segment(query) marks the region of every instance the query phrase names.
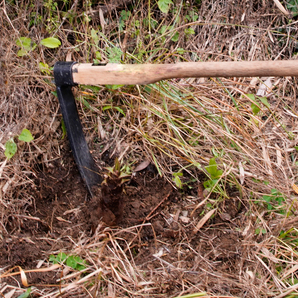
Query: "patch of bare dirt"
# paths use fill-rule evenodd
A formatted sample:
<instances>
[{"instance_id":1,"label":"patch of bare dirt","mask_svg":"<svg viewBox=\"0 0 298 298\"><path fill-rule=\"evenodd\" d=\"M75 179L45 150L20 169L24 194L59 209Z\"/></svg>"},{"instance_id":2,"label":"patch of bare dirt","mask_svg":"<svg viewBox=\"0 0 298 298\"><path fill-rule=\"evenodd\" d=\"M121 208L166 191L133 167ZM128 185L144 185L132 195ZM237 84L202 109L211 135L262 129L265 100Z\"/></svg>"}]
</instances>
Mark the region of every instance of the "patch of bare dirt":
<instances>
[{"instance_id":1,"label":"patch of bare dirt","mask_svg":"<svg viewBox=\"0 0 298 298\"><path fill-rule=\"evenodd\" d=\"M192 213L199 200L197 187L187 191L192 195L186 195L186 191L180 191L175 189L164 179L157 175L153 165L148 168L135 174L126 186L123 196L123 216L118 219L118 225L124 229L134 226L140 226L138 235L125 235L125 240L133 242L134 260L135 264L147 272L159 270L161 265L168 266L168 283L162 286L168 294L178 289L171 289L171 280L178 278L181 282L196 283L204 277L208 282L212 282L212 275L210 269L215 270L214 266L229 275L234 274L241 260L242 250L242 234L236 230L243 229L243 207L236 198L225 201L219 208L220 212L208 223L208 229L204 228L196 234L193 233L194 225L202 216L199 209ZM36 165L36 187L34 195L36 199L33 207L28 207L23 216L18 215L12 216L6 228L10 235L4 235L0 250L0 266L20 266L24 269L36 268L38 262L42 260L47 262L50 253L70 250L83 234L91 236L101 220L97 215L98 206L95 200L91 201L67 146L63 145L62 157L49 163L48 167ZM57 277L54 273L32 274L27 277L30 284L56 283ZM229 289L224 288L218 291L225 294L234 294L230 284Z\"/></svg>"}]
</instances>

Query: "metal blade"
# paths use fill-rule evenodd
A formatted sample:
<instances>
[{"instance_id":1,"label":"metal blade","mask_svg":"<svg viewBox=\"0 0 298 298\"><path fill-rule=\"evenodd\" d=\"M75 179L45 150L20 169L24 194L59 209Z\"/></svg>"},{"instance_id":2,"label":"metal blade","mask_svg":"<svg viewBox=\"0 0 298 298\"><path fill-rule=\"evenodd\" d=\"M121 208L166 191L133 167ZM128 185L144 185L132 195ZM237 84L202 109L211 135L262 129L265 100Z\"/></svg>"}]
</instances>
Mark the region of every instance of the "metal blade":
<instances>
[{"instance_id":1,"label":"metal blade","mask_svg":"<svg viewBox=\"0 0 298 298\"><path fill-rule=\"evenodd\" d=\"M85 138L83 133L83 129L80 121L75 101L72 91L72 86L76 85L72 82L72 74L71 70L72 66L75 62L57 62L54 67L54 75L57 93L69 141L72 152L81 175L88 189L89 192L93 197L95 188L101 185L102 179L101 175L99 174L99 170L90 152Z\"/></svg>"}]
</instances>

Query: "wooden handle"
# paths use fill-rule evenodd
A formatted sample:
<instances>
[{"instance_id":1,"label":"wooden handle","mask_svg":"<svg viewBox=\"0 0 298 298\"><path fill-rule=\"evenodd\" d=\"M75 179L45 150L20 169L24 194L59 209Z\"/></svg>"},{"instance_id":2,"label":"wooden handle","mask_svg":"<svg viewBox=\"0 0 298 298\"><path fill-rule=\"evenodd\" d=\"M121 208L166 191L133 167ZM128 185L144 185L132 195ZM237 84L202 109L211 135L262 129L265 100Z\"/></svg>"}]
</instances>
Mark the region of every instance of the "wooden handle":
<instances>
[{"instance_id":1,"label":"wooden handle","mask_svg":"<svg viewBox=\"0 0 298 298\"><path fill-rule=\"evenodd\" d=\"M72 69L73 73L73 79L74 83L79 84L93 85L100 84L119 84L128 85L139 84L143 85L153 83L165 79L199 77L251 77L274 76L298 76L298 60L280 60L276 61L263 61L217 62L185 62L173 64L113 64L111 63L104 66L88 64L75 64Z\"/></svg>"}]
</instances>

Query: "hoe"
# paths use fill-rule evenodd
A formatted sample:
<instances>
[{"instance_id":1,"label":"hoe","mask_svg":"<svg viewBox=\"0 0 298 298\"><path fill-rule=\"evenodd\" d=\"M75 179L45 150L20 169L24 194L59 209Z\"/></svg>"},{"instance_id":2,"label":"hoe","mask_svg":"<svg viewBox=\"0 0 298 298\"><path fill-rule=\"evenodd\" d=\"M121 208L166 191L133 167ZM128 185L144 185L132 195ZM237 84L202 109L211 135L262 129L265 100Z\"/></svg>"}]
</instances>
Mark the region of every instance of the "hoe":
<instances>
[{"instance_id":1,"label":"hoe","mask_svg":"<svg viewBox=\"0 0 298 298\"><path fill-rule=\"evenodd\" d=\"M102 85L111 84L131 85L136 84L144 85L167 79L178 78L203 77L249 77L276 76L298 76L298 60L279 60L277 61L226 62L185 62L173 64L116 64L96 65L73 62L57 62L54 67L54 77L58 96L64 121L72 152L82 178L87 187L90 194L94 197L96 188L101 185L102 179L99 169L92 157L84 136L75 101L72 91L72 87L79 84L92 85L98 84Z\"/></svg>"}]
</instances>

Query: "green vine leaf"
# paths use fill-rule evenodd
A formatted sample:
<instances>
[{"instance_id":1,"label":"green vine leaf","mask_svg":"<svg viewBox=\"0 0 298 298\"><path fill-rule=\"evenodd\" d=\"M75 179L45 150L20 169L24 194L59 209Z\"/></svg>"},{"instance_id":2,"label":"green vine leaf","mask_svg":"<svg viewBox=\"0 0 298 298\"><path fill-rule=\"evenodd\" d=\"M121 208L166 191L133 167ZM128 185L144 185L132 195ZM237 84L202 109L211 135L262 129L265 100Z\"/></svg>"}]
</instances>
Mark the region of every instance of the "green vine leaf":
<instances>
[{"instance_id":1,"label":"green vine leaf","mask_svg":"<svg viewBox=\"0 0 298 298\"><path fill-rule=\"evenodd\" d=\"M34 139L31 133L28 129L23 129L21 133L18 138L20 141L29 142L33 140Z\"/></svg>"},{"instance_id":2,"label":"green vine leaf","mask_svg":"<svg viewBox=\"0 0 298 298\"><path fill-rule=\"evenodd\" d=\"M60 40L56 38L52 37L48 38L41 40L41 44L45 46L45 47L52 48L58 48L61 44Z\"/></svg>"},{"instance_id":3,"label":"green vine leaf","mask_svg":"<svg viewBox=\"0 0 298 298\"><path fill-rule=\"evenodd\" d=\"M12 158L15 154L17 151L17 146L14 141L15 140L12 139L8 140L5 144L5 151L4 153L7 158L8 159Z\"/></svg>"},{"instance_id":4,"label":"green vine leaf","mask_svg":"<svg viewBox=\"0 0 298 298\"><path fill-rule=\"evenodd\" d=\"M174 3L170 0L159 0L157 3L160 10L164 13L168 13L169 9L170 9L170 5Z\"/></svg>"}]
</instances>

